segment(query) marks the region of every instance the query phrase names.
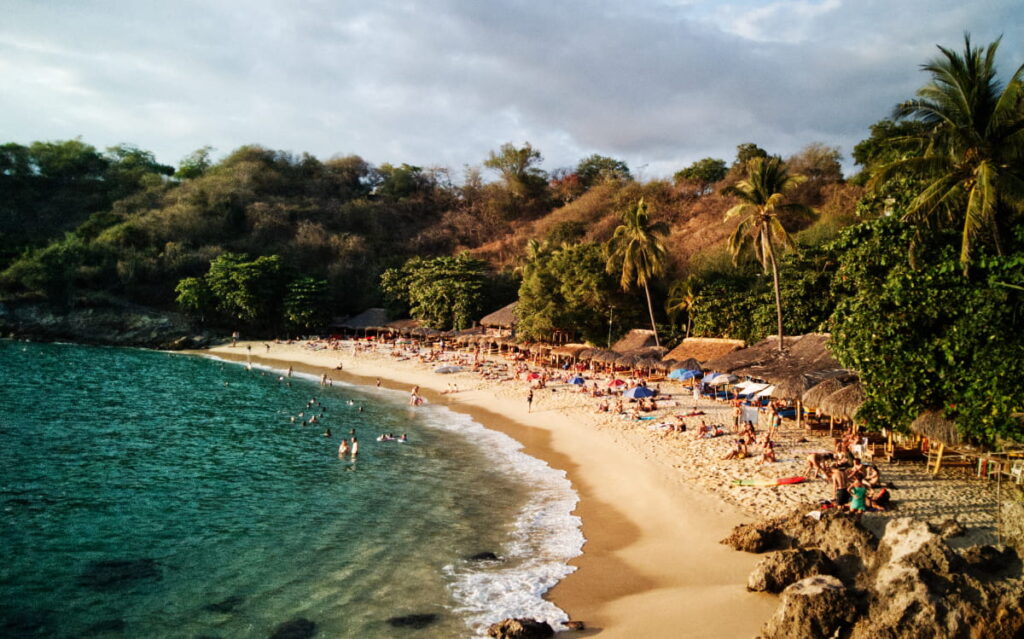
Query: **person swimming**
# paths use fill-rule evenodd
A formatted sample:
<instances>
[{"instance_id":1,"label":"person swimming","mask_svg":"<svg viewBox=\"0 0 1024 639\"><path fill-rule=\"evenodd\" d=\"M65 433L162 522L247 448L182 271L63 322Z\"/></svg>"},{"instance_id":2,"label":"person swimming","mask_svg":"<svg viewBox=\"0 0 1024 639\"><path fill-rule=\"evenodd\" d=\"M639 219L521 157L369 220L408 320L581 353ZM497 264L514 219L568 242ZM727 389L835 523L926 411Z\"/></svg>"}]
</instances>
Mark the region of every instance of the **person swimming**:
<instances>
[{"instance_id":1,"label":"person swimming","mask_svg":"<svg viewBox=\"0 0 1024 639\"><path fill-rule=\"evenodd\" d=\"M328 438L332 437L332 433L330 428L328 428L323 434L324 437Z\"/></svg>"}]
</instances>

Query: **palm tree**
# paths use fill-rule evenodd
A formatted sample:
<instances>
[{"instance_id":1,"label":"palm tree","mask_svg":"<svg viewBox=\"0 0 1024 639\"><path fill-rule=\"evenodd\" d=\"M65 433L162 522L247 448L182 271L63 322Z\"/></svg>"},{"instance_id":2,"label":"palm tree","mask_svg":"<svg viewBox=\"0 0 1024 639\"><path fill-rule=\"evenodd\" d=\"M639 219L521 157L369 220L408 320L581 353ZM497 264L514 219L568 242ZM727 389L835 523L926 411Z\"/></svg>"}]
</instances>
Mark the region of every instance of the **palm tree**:
<instances>
[{"instance_id":1,"label":"palm tree","mask_svg":"<svg viewBox=\"0 0 1024 639\"><path fill-rule=\"evenodd\" d=\"M932 222L962 226L960 260L966 274L970 261L973 240L982 236L989 239L1000 254L1000 228L1010 216L1024 212L1024 181L1021 174L1021 164L1024 154L1024 65L1018 67L1004 88L996 77L995 56L1000 40L993 42L984 49L972 47L969 35L965 35L964 52L960 54L940 46L941 55L921 67L932 75L932 81L917 91L917 98L898 105L894 113L895 118L914 118L926 126L921 134L902 141L918 142L922 151L920 155L896 161L883 168L873 182L876 187L898 171L906 170L924 179L925 185L910 204L903 219L912 223Z\"/></svg>"},{"instance_id":2,"label":"palm tree","mask_svg":"<svg viewBox=\"0 0 1024 639\"><path fill-rule=\"evenodd\" d=\"M674 283L670 289L668 299L666 305L666 310L670 315L675 316L681 312L687 312L687 321L684 339L689 337L692 324L693 309L699 296L697 290L698 286L697 279L692 276L684 280L679 280Z\"/></svg>"},{"instance_id":3,"label":"palm tree","mask_svg":"<svg viewBox=\"0 0 1024 639\"><path fill-rule=\"evenodd\" d=\"M752 250L765 272L772 272L777 314L777 328L780 352L784 347L781 297L775 247L777 242L784 248L793 247L792 239L779 220L780 213L812 214L811 209L799 204L785 202L786 192L804 180L803 176L790 175L779 157L755 157L747 163L747 178L733 186L723 189L723 193L737 197L742 201L724 214L726 220L739 216L743 218L729 239L728 245L734 260L747 251Z\"/></svg>"},{"instance_id":4,"label":"palm tree","mask_svg":"<svg viewBox=\"0 0 1024 639\"><path fill-rule=\"evenodd\" d=\"M663 272L665 265L666 249L660 237L669 234L668 226L663 222L649 222L650 212L642 197L636 205L623 213L622 222L615 230L609 242L606 269L608 273L620 273L620 285L625 292L635 285L641 285L645 293L656 344L660 347L648 283Z\"/></svg>"}]
</instances>

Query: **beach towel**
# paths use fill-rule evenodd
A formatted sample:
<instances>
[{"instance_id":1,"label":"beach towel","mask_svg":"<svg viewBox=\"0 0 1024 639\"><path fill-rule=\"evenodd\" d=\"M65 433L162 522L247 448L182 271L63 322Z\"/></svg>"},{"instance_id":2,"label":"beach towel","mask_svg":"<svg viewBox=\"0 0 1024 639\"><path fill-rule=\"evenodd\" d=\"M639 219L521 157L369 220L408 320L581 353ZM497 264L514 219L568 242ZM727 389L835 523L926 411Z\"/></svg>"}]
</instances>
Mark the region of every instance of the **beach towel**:
<instances>
[{"instance_id":1,"label":"beach towel","mask_svg":"<svg viewBox=\"0 0 1024 639\"><path fill-rule=\"evenodd\" d=\"M806 479L803 475L783 478L773 479L744 479L734 480L733 485L763 487L770 487L793 484L803 483Z\"/></svg>"}]
</instances>

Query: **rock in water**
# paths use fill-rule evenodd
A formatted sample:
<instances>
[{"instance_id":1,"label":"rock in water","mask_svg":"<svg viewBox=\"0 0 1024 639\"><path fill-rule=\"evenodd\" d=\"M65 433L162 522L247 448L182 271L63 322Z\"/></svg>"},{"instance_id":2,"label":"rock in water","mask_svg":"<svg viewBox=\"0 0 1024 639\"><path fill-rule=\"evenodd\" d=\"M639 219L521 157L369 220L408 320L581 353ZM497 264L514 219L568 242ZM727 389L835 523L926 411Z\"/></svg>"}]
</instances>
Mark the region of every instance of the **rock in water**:
<instances>
[{"instance_id":1,"label":"rock in water","mask_svg":"<svg viewBox=\"0 0 1024 639\"><path fill-rule=\"evenodd\" d=\"M563 624L567 630L572 630L581 631L585 630L585 623L582 621L568 621Z\"/></svg>"},{"instance_id":2,"label":"rock in water","mask_svg":"<svg viewBox=\"0 0 1024 639\"><path fill-rule=\"evenodd\" d=\"M516 619L506 619L490 626L488 630L488 636L498 639L544 639L554 636L554 631L548 623L527 618L518 618Z\"/></svg>"},{"instance_id":3,"label":"rock in water","mask_svg":"<svg viewBox=\"0 0 1024 639\"><path fill-rule=\"evenodd\" d=\"M778 593L793 583L814 575L828 575L833 573L832 563L824 552L818 549L796 549L769 553L759 560L748 579L747 590Z\"/></svg>"},{"instance_id":4,"label":"rock in water","mask_svg":"<svg viewBox=\"0 0 1024 639\"><path fill-rule=\"evenodd\" d=\"M499 561L499 557L493 552L486 551L478 553L465 557L466 561Z\"/></svg>"},{"instance_id":5,"label":"rock in water","mask_svg":"<svg viewBox=\"0 0 1024 639\"><path fill-rule=\"evenodd\" d=\"M423 613L392 617L388 619L388 623L393 627L400 628L422 629L436 622L439 618L438 614L430 613Z\"/></svg>"},{"instance_id":6,"label":"rock in water","mask_svg":"<svg viewBox=\"0 0 1024 639\"><path fill-rule=\"evenodd\" d=\"M240 605L244 601L243 597L235 595L214 603L204 606L204 610L219 613L227 613L232 611Z\"/></svg>"},{"instance_id":7,"label":"rock in water","mask_svg":"<svg viewBox=\"0 0 1024 639\"><path fill-rule=\"evenodd\" d=\"M107 591L127 586L139 581L160 580L162 576L157 563L154 559L147 558L134 560L110 560L94 562L89 565L84 573L79 576L78 584L85 587L100 591Z\"/></svg>"},{"instance_id":8,"label":"rock in water","mask_svg":"<svg viewBox=\"0 0 1024 639\"><path fill-rule=\"evenodd\" d=\"M818 638L830 638L843 626L848 624L856 614L855 601L849 592L839 579L833 576L818 575L804 579L789 586L782 593L780 606L762 629L761 639Z\"/></svg>"},{"instance_id":9,"label":"rock in water","mask_svg":"<svg viewBox=\"0 0 1024 639\"><path fill-rule=\"evenodd\" d=\"M316 623L303 618L297 618L278 625L270 636L270 639L307 639L315 634Z\"/></svg>"}]
</instances>

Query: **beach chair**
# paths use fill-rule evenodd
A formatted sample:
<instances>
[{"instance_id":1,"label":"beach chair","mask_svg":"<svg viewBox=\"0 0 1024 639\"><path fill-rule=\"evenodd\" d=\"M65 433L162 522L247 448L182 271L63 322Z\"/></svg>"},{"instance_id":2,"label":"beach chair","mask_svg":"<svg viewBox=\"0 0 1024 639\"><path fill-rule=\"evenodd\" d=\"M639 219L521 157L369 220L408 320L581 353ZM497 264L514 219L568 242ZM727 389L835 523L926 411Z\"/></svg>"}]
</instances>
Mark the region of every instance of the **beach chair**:
<instances>
[{"instance_id":1,"label":"beach chair","mask_svg":"<svg viewBox=\"0 0 1024 639\"><path fill-rule=\"evenodd\" d=\"M1008 473L1011 479L1013 479L1016 484L1020 484L1024 483L1024 460L1015 460L1011 462Z\"/></svg>"}]
</instances>

